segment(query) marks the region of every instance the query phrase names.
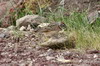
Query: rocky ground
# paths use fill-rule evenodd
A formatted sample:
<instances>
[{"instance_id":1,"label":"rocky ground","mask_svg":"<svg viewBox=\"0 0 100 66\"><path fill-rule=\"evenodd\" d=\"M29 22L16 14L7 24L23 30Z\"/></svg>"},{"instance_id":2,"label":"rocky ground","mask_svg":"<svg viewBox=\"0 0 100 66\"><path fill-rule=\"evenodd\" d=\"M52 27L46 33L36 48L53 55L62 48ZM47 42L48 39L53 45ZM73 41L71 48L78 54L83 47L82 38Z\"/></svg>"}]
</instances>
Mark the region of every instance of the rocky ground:
<instances>
[{"instance_id":1,"label":"rocky ground","mask_svg":"<svg viewBox=\"0 0 100 66\"><path fill-rule=\"evenodd\" d=\"M100 51L94 50L84 51L78 50L78 51L73 49L72 51L72 49L68 50L69 49L64 50L58 49L60 50L56 50L45 47L42 47L38 45L36 45L36 41L39 41L38 37L35 36L33 32L25 32L23 37L19 38L16 38L18 37L11 32L13 31L8 31L5 29L0 29L0 56L0 66L100 66Z\"/></svg>"}]
</instances>

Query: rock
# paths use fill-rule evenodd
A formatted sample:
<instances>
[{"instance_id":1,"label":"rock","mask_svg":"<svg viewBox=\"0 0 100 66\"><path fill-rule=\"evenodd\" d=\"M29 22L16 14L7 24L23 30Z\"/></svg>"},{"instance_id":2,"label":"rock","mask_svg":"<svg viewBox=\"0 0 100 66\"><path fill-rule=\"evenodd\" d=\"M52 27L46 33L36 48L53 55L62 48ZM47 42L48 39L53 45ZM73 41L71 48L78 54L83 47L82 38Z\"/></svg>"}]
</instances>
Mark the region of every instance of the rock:
<instances>
[{"instance_id":1,"label":"rock","mask_svg":"<svg viewBox=\"0 0 100 66\"><path fill-rule=\"evenodd\" d=\"M91 24L95 23L96 19L100 17L100 11L96 11L98 10L94 11L89 14L88 15L88 20L90 24Z\"/></svg>"},{"instance_id":2,"label":"rock","mask_svg":"<svg viewBox=\"0 0 100 66\"><path fill-rule=\"evenodd\" d=\"M27 30L25 29L27 28L23 26L18 30L23 31Z\"/></svg>"},{"instance_id":3,"label":"rock","mask_svg":"<svg viewBox=\"0 0 100 66\"><path fill-rule=\"evenodd\" d=\"M74 48L75 46L75 42L69 38L66 34L67 33L61 32L63 33L59 32L56 31L54 32L51 34L51 31L49 35L49 32L44 33L44 35L41 39L42 40L44 41L42 42L41 42L40 46L44 47L48 47L54 49L62 49L66 47L67 48ZM46 37L44 38L43 39L44 36Z\"/></svg>"},{"instance_id":4,"label":"rock","mask_svg":"<svg viewBox=\"0 0 100 66\"><path fill-rule=\"evenodd\" d=\"M100 11L98 11L98 12L100 16Z\"/></svg>"},{"instance_id":5,"label":"rock","mask_svg":"<svg viewBox=\"0 0 100 66\"><path fill-rule=\"evenodd\" d=\"M0 38L6 38L10 37L10 30L9 30L6 28L0 28Z\"/></svg>"},{"instance_id":6,"label":"rock","mask_svg":"<svg viewBox=\"0 0 100 66\"><path fill-rule=\"evenodd\" d=\"M64 63L71 63L73 61L71 60L67 60L63 58L65 57L61 56L58 56L57 59L57 61Z\"/></svg>"},{"instance_id":7,"label":"rock","mask_svg":"<svg viewBox=\"0 0 100 66\"><path fill-rule=\"evenodd\" d=\"M41 27L46 27L51 23L40 23L42 24L38 25L38 27L43 28Z\"/></svg>"},{"instance_id":8,"label":"rock","mask_svg":"<svg viewBox=\"0 0 100 66\"><path fill-rule=\"evenodd\" d=\"M9 25L8 30L15 30L17 28L14 26L10 26Z\"/></svg>"},{"instance_id":9,"label":"rock","mask_svg":"<svg viewBox=\"0 0 100 66\"><path fill-rule=\"evenodd\" d=\"M93 58L98 58L98 55L96 54L94 54Z\"/></svg>"},{"instance_id":10,"label":"rock","mask_svg":"<svg viewBox=\"0 0 100 66\"><path fill-rule=\"evenodd\" d=\"M63 44L66 44L68 42L67 38L63 37L65 38L61 38L55 39L51 38L47 41L41 44L41 46L46 47L51 47L51 48L56 46L60 47L65 45Z\"/></svg>"},{"instance_id":11,"label":"rock","mask_svg":"<svg viewBox=\"0 0 100 66\"><path fill-rule=\"evenodd\" d=\"M1 33L0 36L0 38L4 38L6 35L7 34Z\"/></svg>"},{"instance_id":12,"label":"rock","mask_svg":"<svg viewBox=\"0 0 100 66\"><path fill-rule=\"evenodd\" d=\"M38 15L27 15L17 20L16 21L16 26L19 27L23 26L26 27L29 25L30 25L34 28L36 28L38 25L46 20L45 18Z\"/></svg>"},{"instance_id":13,"label":"rock","mask_svg":"<svg viewBox=\"0 0 100 66\"><path fill-rule=\"evenodd\" d=\"M4 33L0 33L0 38L8 38L10 36L9 33L3 32Z\"/></svg>"},{"instance_id":14,"label":"rock","mask_svg":"<svg viewBox=\"0 0 100 66\"><path fill-rule=\"evenodd\" d=\"M87 50L86 53L91 54L99 54L100 52L100 50Z\"/></svg>"},{"instance_id":15,"label":"rock","mask_svg":"<svg viewBox=\"0 0 100 66\"><path fill-rule=\"evenodd\" d=\"M55 57L47 56L46 55L46 60L50 60L55 59Z\"/></svg>"},{"instance_id":16,"label":"rock","mask_svg":"<svg viewBox=\"0 0 100 66\"><path fill-rule=\"evenodd\" d=\"M32 29L30 25L28 25L27 30L31 31L30 30Z\"/></svg>"}]
</instances>

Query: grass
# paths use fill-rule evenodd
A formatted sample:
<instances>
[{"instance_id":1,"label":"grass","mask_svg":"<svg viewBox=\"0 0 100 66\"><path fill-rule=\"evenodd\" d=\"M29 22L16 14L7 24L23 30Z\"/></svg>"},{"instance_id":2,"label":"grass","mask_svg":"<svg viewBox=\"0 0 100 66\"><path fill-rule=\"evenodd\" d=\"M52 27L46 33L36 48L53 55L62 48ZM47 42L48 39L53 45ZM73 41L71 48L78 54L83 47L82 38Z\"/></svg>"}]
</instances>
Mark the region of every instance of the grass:
<instances>
[{"instance_id":1,"label":"grass","mask_svg":"<svg viewBox=\"0 0 100 66\"><path fill-rule=\"evenodd\" d=\"M75 31L77 35L76 44L76 48L89 49L100 49L100 45L99 47L100 43L100 23L98 22L100 22L98 19L95 24L92 25L88 24L88 22L86 18L86 13L76 13L76 12L72 14L67 20L65 18L65 22L68 26L69 24L69 28L71 31Z\"/></svg>"},{"instance_id":2,"label":"grass","mask_svg":"<svg viewBox=\"0 0 100 66\"><path fill-rule=\"evenodd\" d=\"M15 36L13 37L19 38L23 38L24 37L24 33L22 31L14 30L12 34Z\"/></svg>"},{"instance_id":3,"label":"grass","mask_svg":"<svg viewBox=\"0 0 100 66\"><path fill-rule=\"evenodd\" d=\"M14 12L10 13L11 15L11 21L12 25L16 25L16 20L26 15L30 15L33 14L32 11L26 8L17 8Z\"/></svg>"}]
</instances>

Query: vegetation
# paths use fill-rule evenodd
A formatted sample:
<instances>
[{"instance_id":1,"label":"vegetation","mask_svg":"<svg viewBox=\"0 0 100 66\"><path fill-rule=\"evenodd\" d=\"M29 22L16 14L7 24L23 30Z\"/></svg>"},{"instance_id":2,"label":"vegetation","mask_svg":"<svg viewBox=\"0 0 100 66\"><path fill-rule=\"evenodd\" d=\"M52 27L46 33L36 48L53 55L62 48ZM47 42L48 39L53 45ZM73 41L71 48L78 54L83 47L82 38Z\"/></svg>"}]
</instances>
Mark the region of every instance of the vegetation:
<instances>
[{"instance_id":1,"label":"vegetation","mask_svg":"<svg viewBox=\"0 0 100 66\"><path fill-rule=\"evenodd\" d=\"M68 11L63 8L59 8L58 11L59 12L50 12L48 16L47 16L49 20L49 22L52 20L56 22L62 21L66 24L67 28L67 34L70 33L68 34L73 34L73 38L71 39L74 39L75 37L76 41L76 48L81 49L100 49L100 45L99 47L100 43L100 21L99 23L100 19L100 18L97 19L95 23L96 24L91 25L91 23L90 25L87 19L87 12L80 12L82 13L78 12L71 12L70 16L64 16L64 12L66 11Z\"/></svg>"}]
</instances>

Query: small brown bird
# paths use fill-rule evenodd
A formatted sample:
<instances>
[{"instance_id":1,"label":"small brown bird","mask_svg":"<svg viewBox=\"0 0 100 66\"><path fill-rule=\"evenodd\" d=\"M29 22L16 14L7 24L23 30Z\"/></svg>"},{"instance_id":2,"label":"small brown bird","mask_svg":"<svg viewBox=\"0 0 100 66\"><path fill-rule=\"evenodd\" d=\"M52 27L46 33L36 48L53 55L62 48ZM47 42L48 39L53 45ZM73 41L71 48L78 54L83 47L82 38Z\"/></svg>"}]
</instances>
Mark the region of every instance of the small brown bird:
<instances>
[{"instance_id":1,"label":"small brown bird","mask_svg":"<svg viewBox=\"0 0 100 66\"><path fill-rule=\"evenodd\" d=\"M46 32L55 31L59 31L63 29L63 28L67 28L64 22L52 22L54 23L50 23L48 26L42 27L40 27L35 30L36 32L40 31L38 32Z\"/></svg>"}]
</instances>

